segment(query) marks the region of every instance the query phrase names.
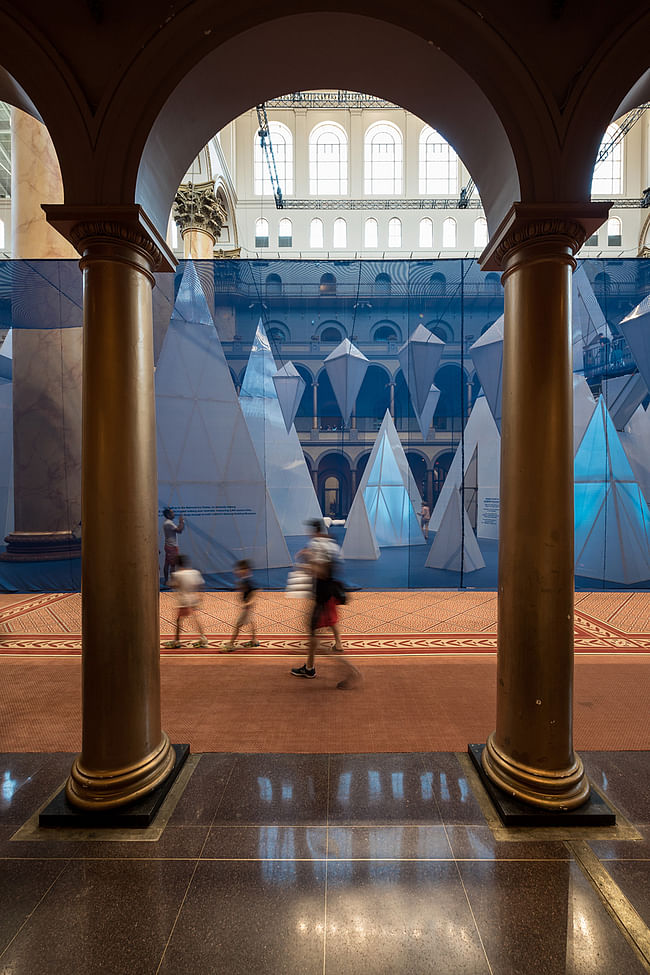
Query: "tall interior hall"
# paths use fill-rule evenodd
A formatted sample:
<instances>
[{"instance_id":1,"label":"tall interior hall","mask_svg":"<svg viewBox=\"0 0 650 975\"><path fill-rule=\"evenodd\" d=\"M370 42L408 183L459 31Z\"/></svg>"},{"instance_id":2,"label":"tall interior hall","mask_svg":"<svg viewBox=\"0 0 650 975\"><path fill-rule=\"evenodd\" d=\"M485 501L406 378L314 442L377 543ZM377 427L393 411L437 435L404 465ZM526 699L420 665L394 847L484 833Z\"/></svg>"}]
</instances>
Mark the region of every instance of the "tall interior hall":
<instances>
[{"instance_id":1,"label":"tall interior hall","mask_svg":"<svg viewBox=\"0 0 650 975\"><path fill-rule=\"evenodd\" d=\"M650 972L650 23L648 5L604 3L435 0L399 11L383 0L272 9L255 0L227 9L209 0L128 4L72 0L59 9L42 1L0 2L0 971L20 975L162 975L464 973L471 975L617 975Z\"/></svg>"}]
</instances>

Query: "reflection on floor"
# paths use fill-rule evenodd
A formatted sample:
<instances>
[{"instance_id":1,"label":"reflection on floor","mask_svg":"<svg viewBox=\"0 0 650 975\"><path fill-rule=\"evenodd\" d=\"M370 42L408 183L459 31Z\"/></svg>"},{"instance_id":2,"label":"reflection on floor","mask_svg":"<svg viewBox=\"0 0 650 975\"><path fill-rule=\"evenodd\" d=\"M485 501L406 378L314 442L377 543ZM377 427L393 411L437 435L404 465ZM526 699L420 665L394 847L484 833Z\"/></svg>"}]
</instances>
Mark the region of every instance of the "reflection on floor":
<instances>
[{"instance_id":1,"label":"reflection on floor","mask_svg":"<svg viewBox=\"0 0 650 975\"><path fill-rule=\"evenodd\" d=\"M647 971L638 952L650 920L650 768L647 753L591 753L585 759L592 780L635 828L585 839L583 830L566 843L563 836L542 839L490 830L465 756L443 753L363 755L202 755L158 842L47 837L35 843L10 839L62 781L70 765L71 755L1 755L0 765L0 971L33 975L109 973L113 975L279 973L283 975L374 975L388 973L495 975L630 975ZM585 849L598 857L599 887L585 866ZM615 896L619 921L612 920L604 901Z\"/></svg>"}]
</instances>

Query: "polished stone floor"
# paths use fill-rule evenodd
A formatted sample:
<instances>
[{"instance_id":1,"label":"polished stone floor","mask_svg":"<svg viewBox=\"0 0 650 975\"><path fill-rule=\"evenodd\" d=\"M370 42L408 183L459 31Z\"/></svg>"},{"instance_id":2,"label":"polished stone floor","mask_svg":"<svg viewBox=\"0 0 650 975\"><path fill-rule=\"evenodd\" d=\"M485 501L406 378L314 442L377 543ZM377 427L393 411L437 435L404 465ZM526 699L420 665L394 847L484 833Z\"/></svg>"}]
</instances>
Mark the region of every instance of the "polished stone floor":
<instances>
[{"instance_id":1,"label":"polished stone floor","mask_svg":"<svg viewBox=\"0 0 650 975\"><path fill-rule=\"evenodd\" d=\"M592 781L622 813L619 827L611 830L524 834L499 828L465 754L436 752L397 754L205 754L193 757L150 834L119 836L44 834L33 826L34 815L65 778L72 756L63 754L5 754L0 756L0 972L15 975L99 975L282 973L286 975L425 973L481 975L620 975L648 971L642 957L650 942L650 752L591 752L583 755Z\"/></svg>"}]
</instances>

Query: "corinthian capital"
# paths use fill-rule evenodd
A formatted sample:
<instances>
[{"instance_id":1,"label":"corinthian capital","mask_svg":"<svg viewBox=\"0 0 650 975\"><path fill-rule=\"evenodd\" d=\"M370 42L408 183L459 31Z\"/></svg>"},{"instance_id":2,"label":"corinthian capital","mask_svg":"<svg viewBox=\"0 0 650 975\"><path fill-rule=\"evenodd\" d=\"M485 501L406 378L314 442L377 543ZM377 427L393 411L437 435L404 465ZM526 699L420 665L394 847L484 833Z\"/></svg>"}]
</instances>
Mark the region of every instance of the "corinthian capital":
<instances>
[{"instance_id":1,"label":"corinthian capital","mask_svg":"<svg viewBox=\"0 0 650 975\"><path fill-rule=\"evenodd\" d=\"M181 233L190 230L200 230L208 234L216 241L228 216L220 200L215 197L214 190L215 184L213 180L205 183L195 184L190 182L180 186L174 200L173 211L173 217Z\"/></svg>"}]
</instances>

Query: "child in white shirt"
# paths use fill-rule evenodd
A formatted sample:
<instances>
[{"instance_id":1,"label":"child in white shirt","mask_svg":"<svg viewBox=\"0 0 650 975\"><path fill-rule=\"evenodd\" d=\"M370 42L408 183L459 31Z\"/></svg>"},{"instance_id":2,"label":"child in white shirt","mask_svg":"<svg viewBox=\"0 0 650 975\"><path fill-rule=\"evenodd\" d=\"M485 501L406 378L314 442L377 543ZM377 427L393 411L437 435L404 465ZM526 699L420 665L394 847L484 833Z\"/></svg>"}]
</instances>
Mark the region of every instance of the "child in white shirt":
<instances>
[{"instance_id":1,"label":"child in white shirt","mask_svg":"<svg viewBox=\"0 0 650 975\"><path fill-rule=\"evenodd\" d=\"M176 601L177 611L175 631L175 639L164 644L166 648L181 648L180 638L181 618L194 615L200 638L191 645L195 647L203 647L208 645L201 625L199 614L200 598L199 589L204 583L203 578L198 570L191 568L187 556L179 554L177 558L177 568L171 576L171 585L176 591Z\"/></svg>"}]
</instances>

